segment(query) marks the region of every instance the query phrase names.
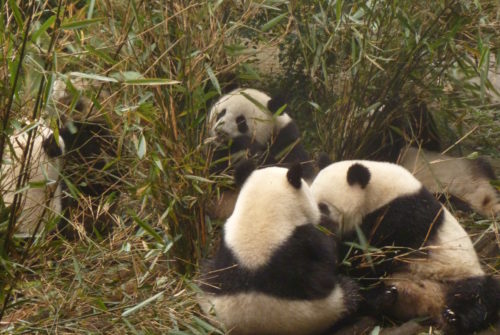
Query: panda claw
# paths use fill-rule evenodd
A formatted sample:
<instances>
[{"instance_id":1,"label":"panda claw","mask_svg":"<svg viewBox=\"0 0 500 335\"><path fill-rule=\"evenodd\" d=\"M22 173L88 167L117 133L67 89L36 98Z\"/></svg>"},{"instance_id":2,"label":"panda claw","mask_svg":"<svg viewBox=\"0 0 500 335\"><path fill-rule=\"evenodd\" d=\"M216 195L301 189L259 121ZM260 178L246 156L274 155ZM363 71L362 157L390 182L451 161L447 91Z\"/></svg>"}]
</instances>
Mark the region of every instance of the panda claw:
<instances>
[{"instance_id":1,"label":"panda claw","mask_svg":"<svg viewBox=\"0 0 500 335\"><path fill-rule=\"evenodd\" d=\"M446 308L443 313L443 317L444 317L447 323L452 324L457 322L457 316L454 311L449 308Z\"/></svg>"},{"instance_id":2,"label":"panda claw","mask_svg":"<svg viewBox=\"0 0 500 335\"><path fill-rule=\"evenodd\" d=\"M393 285L391 286L386 288L385 293L387 295L397 295L398 293L397 287Z\"/></svg>"}]
</instances>

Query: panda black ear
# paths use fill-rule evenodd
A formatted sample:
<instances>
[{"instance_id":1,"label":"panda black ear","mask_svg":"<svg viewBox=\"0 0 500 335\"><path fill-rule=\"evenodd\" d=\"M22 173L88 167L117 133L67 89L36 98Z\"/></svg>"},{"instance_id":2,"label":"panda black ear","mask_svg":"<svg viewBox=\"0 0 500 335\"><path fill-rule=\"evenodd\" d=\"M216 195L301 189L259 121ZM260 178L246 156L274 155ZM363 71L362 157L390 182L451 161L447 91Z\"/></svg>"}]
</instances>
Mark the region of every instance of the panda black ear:
<instances>
[{"instance_id":1,"label":"panda black ear","mask_svg":"<svg viewBox=\"0 0 500 335\"><path fill-rule=\"evenodd\" d=\"M276 113L279 109L285 105L286 103L285 99L279 96L273 98L267 102L267 107L272 113Z\"/></svg>"},{"instance_id":2,"label":"panda black ear","mask_svg":"<svg viewBox=\"0 0 500 335\"><path fill-rule=\"evenodd\" d=\"M300 163L294 163L289 169L287 173L287 179L290 184L297 189L300 189L301 185L302 172L302 167Z\"/></svg>"},{"instance_id":3,"label":"panda black ear","mask_svg":"<svg viewBox=\"0 0 500 335\"><path fill-rule=\"evenodd\" d=\"M347 176L347 180L349 185L359 184L360 185L362 189L364 189L370 180L371 175L368 169L368 168L361 164L357 163L355 163L348 169Z\"/></svg>"},{"instance_id":4,"label":"panda black ear","mask_svg":"<svg viewBox=\"0 0 500 335\"><path fill-rule=\"evenodd\" d=\"M255 169L255 165L253 161L248 159L249 160L244 160L236 164L234 177L235 181L235 184L239 187L241 187L247 179L252 173Z\"/></svg>"},{"instance_id":5,"label":"panda black ear","mask_svg":"<svg viewBox=\"0 0 500 335\"><path fill-rule=\"evenodd\" d=\"M317 160L317 164L320 171L332 163L332 161L328 155L327 153L321 152Z\"/></svg>"}]
</instances>

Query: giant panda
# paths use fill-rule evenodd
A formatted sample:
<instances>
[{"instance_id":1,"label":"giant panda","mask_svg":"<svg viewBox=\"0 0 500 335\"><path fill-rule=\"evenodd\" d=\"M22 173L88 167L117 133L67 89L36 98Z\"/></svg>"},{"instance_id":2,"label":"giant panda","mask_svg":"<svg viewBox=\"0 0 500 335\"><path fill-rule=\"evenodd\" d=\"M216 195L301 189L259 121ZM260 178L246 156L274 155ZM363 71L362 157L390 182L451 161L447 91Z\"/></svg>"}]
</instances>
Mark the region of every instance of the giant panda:
<instances>
[{"instance_id":1,"label":"giant panda","mask_svg":"<svg viewBox=\"0 0 500 335\"><path fill-rule=\"evenodd\" d=\"M296 124L287 113L282 112L283 103L277 98L272 99L264 92L250 88L238 88L224 95L211 107L209 114L208 123L210 136L217 143L212 159L211 173L219 174L228 171L241 158L256 157L261 165L271 165L288 166L296 162L302 163L306 181L310 183L314 177L315 173L314 165L301 142L300 133ZM217 218L226 218L231 214L238 192L229 190L223 193L222 197L216 205L213 216Z\"/></svg>"},{"instance_id":2,"label":"giant panda","mask_svg":"<svg viewBox=\"0 0 500 335\"><path fill-rule=\"evenodd\" d=\"M61 157L64 151L64 142L61 137L56 141L51 128L42 124L32 130L34 132L31 149L31 155L23 158L28 149L27 147L29 137L27 128L21 129L9 137L9 144L5 146L5 155L1 167L1 184L2 198L6 206L12 206L17 193L21 197L20 210L17 219L18 223L14 230L15 235L19 237L27 237L42 231L48 221L61 215L62 209L62 187L59 181L62 162ZM20 176L23 159L26 161L24 165L28 167L26 187L19 188L25 191L17 192L18 188L17 184Z\"/></svg>"},{"instance_id":3,"label":"giant panda","mask_svg":"<svg viewBox=\"0 0 500 335\"><path fill-rule=\"evenodd\" d=\"M311 186L311 190L323 213L338 223L338 232L345 243L342 253L345 261L351 263L350 274L359 277L364 286L372 289L364 293L368 300L381 301L380 312L405 320L417 317L430 316L435 322L448 331L467 334L486 325L497 316L500 302L500 289L498 281L484 272L469 236L447 209L406 169L393 163L358 160L333 163L320 171ZM383 284L371 286L380 279Z\"/></svg>"},{"instance_id":4,"label":"giant panda","mask_svg":"<svg viewBox=\"0 0 500 335\"><path fill-rule=\"evenodd\" d=\"M490 164L485 158L469 159L440 153L442 144L435 121L425 102L416 97L411 101L403 102L397 99L368 112L362 130L367 131L369 127L373 126L373 117L377 112L394 116L390 126L380 130L380 134L371 140L363 142L365 155L360 158L394 162L403 166L413 173L416 178L444 204L452 204L454 208L469 212L474 211L485 217L493 217L500 214L500 194L490 182L497 178ZM406 106L404 112L396 109L402 105Z\"/></svg>"},{"instance_id":5,"label":"giant panda","mask_svg":"<svg viewBox=\"0 0 500 335\"><path fill-rule=\"evenodd\" d=\"M435 194L451 194L451 203L460 206L459 208L466 210L471 209L486 217L497 216L500 212L500 196L498 191L491 185L490 181L496 179L495 174L490 164L484 158L470 159L462 157L454 157L433 151L412 147L410 147L402 150L399 158L399 164L406 168L430 191Z\"/></svg>"},{"instance_id":6,"label":"giant panda","mask_svg":"<svg viewBox=\"0 0 500 335\"><path fill-rule=\"evenodd\" d=\"M213 314L231 334L311 334L325 330L336 322L356 309L359 298L356 285L349 279L336 275L336 247L334 239L325 233L324 229L332 229L330 221L326 217L322 217L308 185L302 178L302 166L297 163L289 168L269 167L253 171L253 166L246 161L236 168L235 180L242 185L234 211L225 224L221 244L214 257L202 267L201 286L203 293L199 300L204 313Z\"/></svg>"},{"instance_id":7,"label":"giant panda","mask_svg":"<svg viewBox=\"0 0 500 335\"><path fill-rule=\"evenodd\" d=\"M81 95L75 99L66 91L64 82L58 79L54 84L53 98L62 112L57 129L58 137L41 119L34 138L29 160L30 173L27 182L29 186L24 190L16 232L17 236L31 236L41 218L44 228L47 221L55 215L58 219L57 232L67 238L74 239L84 234L104 235L110 232L114 222L113 211L115 207L114 199L121 174L115 167L116 153L114 139L106 122L100 117L89 113L91 100ZM17 182L20 172L21 160L26 147L28 136L27 131L20 131L9 138L10 145L5 145L8 159L2 164L1 177L2 195L6 205L11 205L17 192ZM80 87L79 81L76 86Z\"/></svg>"}]
</instances>

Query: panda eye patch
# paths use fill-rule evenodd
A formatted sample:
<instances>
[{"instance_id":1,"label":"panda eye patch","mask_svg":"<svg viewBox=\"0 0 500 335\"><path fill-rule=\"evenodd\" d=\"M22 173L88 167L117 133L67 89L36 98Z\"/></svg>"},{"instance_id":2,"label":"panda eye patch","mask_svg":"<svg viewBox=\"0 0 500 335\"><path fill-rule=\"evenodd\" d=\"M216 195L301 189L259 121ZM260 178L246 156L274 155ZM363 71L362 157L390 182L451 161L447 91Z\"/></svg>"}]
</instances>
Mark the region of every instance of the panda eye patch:
<instances>
[{"instance_id":1,"label":"panda eye patch","mask_svg":"<svg viewBox=\"0 0 500 335\"><path fill-rule=\"evenodd\" d=\"M236 118L236 122L238 129L238 130L240 133L244 133L248 131L248 126L246 122L246 118L242 115L241 115Z\"/></svg>"},{"instance_id":2,"label":"panda eye patch","mask_svg":"<svg viewBox=\"0 0 500 335\"><path fill-rule=\"evenodd\" d=\"M217 115L216 120L217 121L221 119L226 113L226 109L224 109L226 108L222 109L220 113Z\"/></svg>"}]
</instances>

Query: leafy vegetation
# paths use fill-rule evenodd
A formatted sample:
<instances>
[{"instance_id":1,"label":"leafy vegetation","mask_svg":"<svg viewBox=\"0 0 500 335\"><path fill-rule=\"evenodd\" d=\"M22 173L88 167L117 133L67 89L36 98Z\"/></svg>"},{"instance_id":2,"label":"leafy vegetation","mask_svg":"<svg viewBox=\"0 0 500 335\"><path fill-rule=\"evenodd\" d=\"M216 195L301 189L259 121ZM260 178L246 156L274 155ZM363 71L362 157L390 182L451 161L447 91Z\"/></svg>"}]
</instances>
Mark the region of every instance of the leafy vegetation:
<instances>
[{"instance_id":1,"label":"leafy vegetation","mask_svg":"<svg viewBox=\"0 0 500 335\"><path fill-rule=\"evenodd\" d=\"M219 333L200 313L195 304L196 282L193 278L200 260L210 253L220 222L210 221L205 212L206 205L217 196L219 185L230 183L229 178L208 174L210 151L206 143L205 119L210 105L231 82L260 88L287 98L289 111L299 122L309 149L313 152L326 151L337 159L375 156L377 147L391 144L395 135L403 134L408 142L416 139L408 125L421 105L431 112L444 143L467 153L476 151L500 158L499 103L487 76L500 60L499 22L500 8L495 0L467 1L326 1L255 0L251 1L68 0L30 1L2 0L0 18L0 101L2 117L0 144L2 155L10 134L34 128L21 126L23 117L30 126L42 122L55 129L62 117L73 110L80 94L91 100L93 112L106 121L117 142L117 160L113 163L121 169L119 197L113 198L113 234L101 237L83 236L73 243L50 233L27 241L12 236L16 207L0 204L1 253L0 300L3 304L0 331L11 333L33 332L194 333ZM480 239L498 229L498 222L471 218L466 221ZM57 78L65 81L72 98L69 109L59 105L52 99ZM500 271L499 257L486 260L492 273ZM69 79L89 83L82 87L72 86Z\"/></svg>"}]
</instances>

